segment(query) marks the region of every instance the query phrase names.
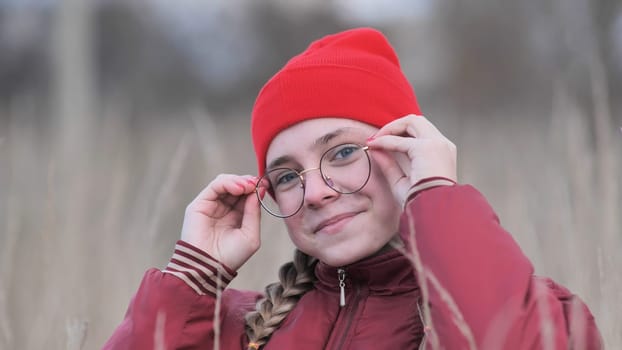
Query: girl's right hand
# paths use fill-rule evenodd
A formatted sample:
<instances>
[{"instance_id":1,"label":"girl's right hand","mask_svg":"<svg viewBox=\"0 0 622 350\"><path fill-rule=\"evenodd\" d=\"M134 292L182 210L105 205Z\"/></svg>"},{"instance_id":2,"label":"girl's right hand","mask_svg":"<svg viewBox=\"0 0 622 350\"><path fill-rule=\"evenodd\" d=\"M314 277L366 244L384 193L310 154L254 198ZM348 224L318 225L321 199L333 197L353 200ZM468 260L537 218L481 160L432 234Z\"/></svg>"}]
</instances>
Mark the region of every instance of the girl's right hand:
<instances>
[{"instance_id":1,"label":"girl's right hand","mask_svg":"<svg viewBox=\"0 0 622 350\"><path fill-rule=\"evenodd\" d=\"M186 208L182 230L181 239L204 251L220 262L233 270L237 270L260 248L260 218L261 210L259 202L254 192L257 179L249 175L243 176L227 174L221 174L214 179Z\"/></svg>"}]
</instances>

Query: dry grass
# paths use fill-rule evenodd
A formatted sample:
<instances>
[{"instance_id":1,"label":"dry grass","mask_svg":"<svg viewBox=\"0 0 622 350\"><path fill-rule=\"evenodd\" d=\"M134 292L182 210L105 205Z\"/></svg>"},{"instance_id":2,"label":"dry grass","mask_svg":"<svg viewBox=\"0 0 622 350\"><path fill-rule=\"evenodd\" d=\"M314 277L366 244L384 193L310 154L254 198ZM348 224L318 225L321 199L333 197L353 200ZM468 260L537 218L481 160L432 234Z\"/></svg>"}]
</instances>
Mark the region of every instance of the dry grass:
<instances>
[{"instance_id":1,"label":"dry grass","mask_svg":"<svg viewBox=\"0 0 622 350\"><path fill-rule=\"evenodd\" d=\"M128 303L147 267L164 267L179 236L185 206L218 172L254 173L255 165L248 134L248 109L236 115L216 116L196 107L176 115L135 116L131 100L99 100L90 88L96 86L92 15L88 2L62 1L58 10L47 54L53 69L49 96L55 105L52 111L43 111L39 100L30 96L15 97L8 106L0 105L0 349L98 349L122 319ZM619 183L622 178L622 120L611 116L606 68L596 54L589 63L592 110L586 110L571 96L561 81L555 88L552 109L544 107L479 116L437 106L425 106L429 117L459 148L460 182L473 184L487 196L503 222L533 262L538 274L552 277L582 297L594 312L608 349L622 349L622 303L619 296L622 289L622 190ZM262 249L243 268L231 287L257 289L276 279L277 268L291 257L292 246L280 222L264 214ZM161 331L166 315L160 314L154 341L161 346L165 335Z\"/></svg>"},{"instance_id":2,"label":"dry grass","mask_svg":"<svg viewBox=\"0 0 622 350\"><path fill-rule=\"evenodd\" d=\"M69 141L62 125L44 125L29 107L32 101L16 100L0 120L9 120L0 127L0 270L0 349L82 348L98 349L119 323L145 269L152 266L164 267L179 234L184 207L218 172L253 173L255 168L245 117L211 115L198 108L172 118L164 115L130 128L125 119L129 107L119 100L109 104L108 110L84 129L89 133ZM618 300L622 284L620 249L622 245L620 210L622 203L619 181L622 177L620 160L621 136L600 105L595 112L583 113L559 84L552 111L539 111L538 119L509 112L497 122L464 122L469 117L450 111L430 111L430 117L459 147L461 181L475 184L490 200L503 222L535 264L538 274L551 276L581 296L595 314L608 348L622 348L622 303ZM233 287L259 289L276 278L277 267L290 258L292 247L280 223L264 215L262 249L241 271ZM595 77L595 101L601 94ZM593 134L589 125L597 125Z\"/></svg>"}]
</instances>

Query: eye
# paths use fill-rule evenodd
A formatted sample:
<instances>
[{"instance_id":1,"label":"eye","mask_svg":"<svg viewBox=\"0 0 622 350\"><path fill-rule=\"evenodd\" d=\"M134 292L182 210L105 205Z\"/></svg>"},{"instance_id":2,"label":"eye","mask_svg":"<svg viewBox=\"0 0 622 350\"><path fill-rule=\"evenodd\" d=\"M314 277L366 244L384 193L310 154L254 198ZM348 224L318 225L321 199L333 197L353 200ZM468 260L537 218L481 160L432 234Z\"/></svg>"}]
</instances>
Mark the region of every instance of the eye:
<instances>
[{"instance_id":1,"label":"eye","mask_svg":"<svg viewBox=\"0 0 622 350\"><path fill-rule=\"evenodd\" d=\"M273 190L279 192L283 192L296 187L296 185L300 184L300 176L298 172L293 169L287 168L281 168L272 170L268 174L268 178L270 183Z\"/></svg>"},{"instance_id":2,"label":"eye","mask_svg":"<svg viewBox=\"0 0 622 350\"><path fill-rule=\"evenodd\" d=\"M345 145L338 146L332 150L334 151L329 152L329 157L330 161L343 161L349 158L360 149L360 146L353 144L347 144Z\"/></svg>"},{"instance_id":3,"label":"eye","mask_svg":"<svg viewBox=\"0 0 622 350\"><path fill-rule=\"evenodd\" d=\"M281 174L278 175L275 182L276 186L286 184L297 179L298 179L298 174L292 170L281 173Z\"/></svg>"},{"instance_id":4,"label":"eye","mask_svg":"<svg viewBox=\"0 0 622 350\"><path fill-rule=\"evenodd\" d=\"M352 146L346 146L345 148L339 149L335 156L335 159L346 158L356 151L356 148Z\"/></svg>"}]
</instances>

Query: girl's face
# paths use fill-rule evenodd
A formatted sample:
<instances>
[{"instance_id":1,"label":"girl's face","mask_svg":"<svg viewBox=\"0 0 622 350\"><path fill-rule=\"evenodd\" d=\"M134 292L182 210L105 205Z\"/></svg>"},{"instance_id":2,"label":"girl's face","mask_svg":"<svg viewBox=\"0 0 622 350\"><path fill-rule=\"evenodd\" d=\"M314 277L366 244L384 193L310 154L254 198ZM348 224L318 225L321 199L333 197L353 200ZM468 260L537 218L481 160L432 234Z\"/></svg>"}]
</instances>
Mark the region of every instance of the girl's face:
<instances>
[{"instance_id":1,"label":"girl's face","mask_svg":"<svg viewBox=\"0 0 622 350\"><path fill-rule=\"evenodd\" d=\"M369 151L372 157L370 178L366 185L358 192L351 194L341 194L330 188L324 181L319 171L313 170L304 173L305 190L303 207L294 215L284 219L291 239L298 249L331 266L345 266L378 252L382 248L394 237L397 232L401 210L398 202L393 195L390 187L382 172L373 162L373 151ZM322 154L330 148L345 143L365 144L367 138L375 133L378 129L367 124L353 120L338 118L319 118L301 122L280 132L272 141L267 153L267 170L275 167L270 165L278 162L278 167L288 167L299 171L318 167Z\"/></svg>"}]
</instances>

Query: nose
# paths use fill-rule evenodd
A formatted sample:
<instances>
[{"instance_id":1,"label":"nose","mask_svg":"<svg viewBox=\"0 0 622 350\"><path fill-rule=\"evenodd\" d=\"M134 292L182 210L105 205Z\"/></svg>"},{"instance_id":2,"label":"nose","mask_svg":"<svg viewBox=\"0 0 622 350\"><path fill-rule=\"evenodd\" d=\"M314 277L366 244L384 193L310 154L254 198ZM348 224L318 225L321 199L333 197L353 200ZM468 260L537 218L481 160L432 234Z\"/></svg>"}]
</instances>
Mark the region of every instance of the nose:
<instances>
[{"instance_id":1,"label":"nose","mask_svg":"<svg viewBox=\"0 0 622 350\"><path fill-rule=\"evenodd\" d=\"M330 183L331 179L323 179L319 169L308 169L311 170L318 170L304 173L305 186L304 205L310 208L318 208L332 201L338 197L340 194L327 185L327 182Z\"/></svg>"}]
</instances>

